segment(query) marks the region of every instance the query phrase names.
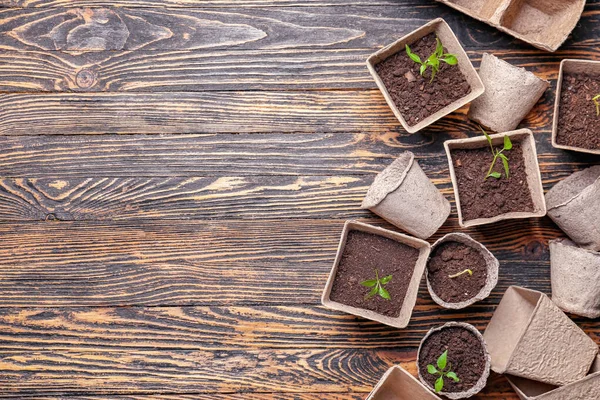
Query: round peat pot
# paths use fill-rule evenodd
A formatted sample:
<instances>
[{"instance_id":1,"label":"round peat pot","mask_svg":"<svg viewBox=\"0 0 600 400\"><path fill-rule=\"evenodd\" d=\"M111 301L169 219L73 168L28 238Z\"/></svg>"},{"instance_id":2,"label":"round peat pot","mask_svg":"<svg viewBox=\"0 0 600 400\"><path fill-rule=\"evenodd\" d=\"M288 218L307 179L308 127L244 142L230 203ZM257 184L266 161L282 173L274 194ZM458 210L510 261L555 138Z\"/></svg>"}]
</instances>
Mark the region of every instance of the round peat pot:
<instances>
[{"instance_id":1,"label":"round peat pot","mask_svg":"<svg viewBox=\"0 0 600 400\"><path fill-rule=\"evenodd\" d=\"M484 246L467 235L462 233L450 233L437 241L433 246L427 265L426 274L427 288L433 300L442 307L450 309L462 309L488 297L497 284L498 278L499 263L496 257Z\"/></svg>"},{"instance_id":2,"label":"round peat pot","mask_svg":"<svg viewBox=\"0 0 600 400\"><path fill-rule=\"evenodd\" d=\"M484 388L490 373L491 358L482 335L474 326L464 323L450 322L443 326L431 329L422 340L419 347L417 358L418 377L426 387L435 392L435 383L440 377L439 369L446 373L443 379L444 383L442 390L437 393L450 399L460 399L472 397ZM447 351L446 366L439 364L440 356ZM438 372L432 374L428 370L431 364ZM453 372L458 381L446 375Z\"/></svg>"}]
</instances>

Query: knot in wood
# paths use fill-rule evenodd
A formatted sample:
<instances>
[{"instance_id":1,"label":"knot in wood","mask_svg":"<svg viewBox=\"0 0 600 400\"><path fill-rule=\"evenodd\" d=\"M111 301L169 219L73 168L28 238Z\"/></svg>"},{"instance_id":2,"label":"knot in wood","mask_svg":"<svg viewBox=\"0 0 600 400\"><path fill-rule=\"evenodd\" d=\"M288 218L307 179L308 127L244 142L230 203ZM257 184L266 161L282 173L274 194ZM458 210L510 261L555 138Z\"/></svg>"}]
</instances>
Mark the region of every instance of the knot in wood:
<instances>
[{"instance_id":1,"label":"knot in wood","mask_svg":"<svg viewBox=\"0 0 600 400\"><path fill-rule=\"evenodd\" d=\"M77 85L81 88L89 88L93 86L96 82L96 73L93 71L89 69L82 69L77 73L76 77L76 81Z\"/></svg>"}]
</instances>

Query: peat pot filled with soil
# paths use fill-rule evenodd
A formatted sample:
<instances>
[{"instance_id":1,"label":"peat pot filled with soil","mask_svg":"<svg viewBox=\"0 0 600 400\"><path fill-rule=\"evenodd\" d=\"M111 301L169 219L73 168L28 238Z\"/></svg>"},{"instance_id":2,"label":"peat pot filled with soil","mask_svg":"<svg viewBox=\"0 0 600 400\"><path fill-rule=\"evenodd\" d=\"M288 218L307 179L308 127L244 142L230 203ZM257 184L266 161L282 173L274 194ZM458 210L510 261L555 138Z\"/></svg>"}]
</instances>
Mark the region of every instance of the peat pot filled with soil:
<instances>
[{"instance_id":1,"label":"peat pot filled with soil","mask_svg":"<svg viewBox=\"0 0 600 400\"><path fill-rule=\"evenodd\" d=\"M415 133L480 96L484 91L483 84L462 46L446 22L439 17L370 56L367 61L368 68L384 96L386 101L407 132Z\"/></svg>"},{"instance_id":2,"label":"peat pot filled with soil","mask_svg":"<svg viewBox=\"0 0 600 400\"><path fill-rule=\"evenodd\" d=\"M431 329L423 339L418 349L417 363L419 379L431 390L450 399L459 399L472 397L484 388L490 373L490 359L483 336L474 326L464 323L450 322L440 327Z\"/></svg>"},{"instance_id":3,"label":"peat pot filled with soil","mask_svg":"<svg viewBox=\"0 0 600 400\"><path fill-rule=\"evenodd\" d=\"M546 208L534 137L528 128L514 131L465 139L448 140L444 143L449 163L449 168L454 190L460 227L468 227L493 223L501 220L522 218L541 217L546 214Z\"/></svg>"},{"instance_id":4,"label":"peat pot filled with soil","mask_svg":"<svg viewBox=\"0 0 600 400\"><path fill-rule=\"evenodd\" d=\"M567 59L562 61L558 80L554 114L552 137L552 145L557 148L595 154L600 154L600 61L576 60Z\"/></svg>"},{"instance_id":5,"label":"peat pot filled with soil","mask_svg":"<svg viewBox=\"0 0 600 400\"><path fill-rule=\"evenodd\" d=\"M425 241L395 232L354 221L347 221L343 230L336 258L322 296L322 304L327 307L372 320L398 328L403 328L408 325L416 300L419 286L430 250L430 245Z\"/></svg>"},{"instance_id":6,"label":"peat pot filled with soil","mask_svg":"<svg viewBox=\"0 0 600 400\"><path fill-rule=\"evenodd\" d=\"M439 397L430 392L428 388L423 385L420 381L416 379L408 372L399 366L394 366L389 369L380 380L366 399L367 400L441 400Z\"/></svg>"},{"instance_id":7,"label":"peat pot filled with soil","mask_svg":"<svg viewBox=\"0 0 600 400\"><path fill-rule=\"evenodd\" d=\"M440 239L433 245L426 269L427 287L432 298L435 302L443 307L451 309L462 309L488 297L498 281L499 262L487 248L467 235L460 233L451 233Z\"/></svg>"}]
</instances>

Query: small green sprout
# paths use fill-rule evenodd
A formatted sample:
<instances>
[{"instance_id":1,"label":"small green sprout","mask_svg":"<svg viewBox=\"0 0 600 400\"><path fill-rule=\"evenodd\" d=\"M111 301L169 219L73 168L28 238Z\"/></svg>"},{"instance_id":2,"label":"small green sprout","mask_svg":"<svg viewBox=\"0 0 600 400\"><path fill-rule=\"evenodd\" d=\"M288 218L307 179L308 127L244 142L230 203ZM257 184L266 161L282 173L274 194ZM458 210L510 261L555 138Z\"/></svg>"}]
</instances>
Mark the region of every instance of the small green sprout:
<instances>
[{"instance_id":1,"label":"small green sprout","mask_svg":"<svg viewBox=\"0 0 600 400\"><path fill-rule=\"evenodd\" d=\"M473 275L473 271L469 269L466 269L463 271L453 275L449 275L449 278L453 279L461 276L468 273L470 277L471 276Z\"/></svg>"},{"instance_id":2,"label":"small green sprout","mask_svg":"<svg viewBox=\"0 0 600 400\"><path fill-rule=\"evenodd\" d=\"M389 293L383 286L390 282L392 279L392 275L389 275L380 279L377 270L375 270L376 278L370 280L366 280L360 283L363 286L368 287L373 289L365 296L365 299L368 299L376 295L378 295L383 298L387 300L391 300L391 297Z\"/></svg>"},{"instance_id":3,"label":"small green sprout","mask_svg":"<svg viewBox=\"0 0 600 400\"><path fill-rule=\"evenodd\" d=\"M502 150L496 150L493 145L491 137L480 127L480 128L488 141L490 145L491 150L494 157L485 179L489 178L490 176L500 180L502 174L498 172L492 172L498 158L500 157L502 161L504 167L506 179L509 177L509 161L507 156L502 152L506 151L511 150L513 146L511 141L508 136L504 136L504 146Z\"/></svg>"},{"instance_id":4,"label":"small green sprout","mask_svg":"<svg viewBox=\"0 0 600 400\"><path fill-rule=\"evenodd\" d=\"M439 72L440 60L450 65L456 65L458 61L456 56L448 53L444 53L444 49L442 44L438 37L436 38L437 44L435 52L428 57L426 61L421 61L421 59L417 54L413 53L408 45L405 45L406 52L410 59L416 63L421 65L420 70L420 75L423 76L428 67L432 68L430 84L432 82L437 72Z\"/></svg>"},{"instance_id":5,"label":"small green sprout","mask_svg":"<svg viewBox=\"0 0 600 400\"><path fill-rule=\"evenodd\" d=\"M447 362L448 350L447 350L437 359L437 368L431 364L427 365L427 370L429 374L439 376L435 383L435 392L440 393L444 386L444 377L451 379L455 382L459 382L460 381L456 373L451 371L451 364Z\"/></svg>"},{"instance_id":6,"label":"small green sprout","mask_svg":"<svg viewBox=\"0 0 600 400\"><path fill-rule=\"evenodd\" d=\"M596 107L597 112L597 116L600 116L600 94L598 94L592 99Z\"/></svg>"}]
</instances>

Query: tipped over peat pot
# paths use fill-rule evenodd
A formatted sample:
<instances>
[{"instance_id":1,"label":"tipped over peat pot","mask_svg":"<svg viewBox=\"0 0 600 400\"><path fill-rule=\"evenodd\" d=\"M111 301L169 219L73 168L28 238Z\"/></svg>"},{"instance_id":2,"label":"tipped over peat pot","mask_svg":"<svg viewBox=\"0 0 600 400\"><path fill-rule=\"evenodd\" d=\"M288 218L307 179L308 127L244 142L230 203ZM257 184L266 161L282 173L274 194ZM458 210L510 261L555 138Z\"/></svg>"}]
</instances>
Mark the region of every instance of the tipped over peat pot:
<instances>
[{"instance_id":1,"label":"tipped over peat pot","mask_svg":"<svg viewBox=\"0 0 600 400\"><path fill-rule=\"evenodd\" d=\"M438 394L451 399L459 399L472 397L484 388L490 373L490 356L487 350L485 340L479 331L471 325L464 323L451 322L439 327L431 329L421 341L418 352L417 359L418 376L422 383L431 390L435 392L435 384L440 375L428 372L428 364L438 368L437 360L447 350L447 370L455 373L459 380L458 382L445 377L443 388Z\"/></svg>"},{"instance_id":2,"label":"tipped over peat pot","mask_svg":"<svg viewBox=\"0 0 600 400\"><path fill-rule=\"evenodd\" d=\"M435 302L445 308L452 309L462 309L488 297L498 282L498 276L499 262L487 248L467 235L460 233L451 233L438 240L432 247L426 270L427 287L432 298ZM468 270L472 273L464 273Z\"/></svg>"},{"instance_id":3,"label":"tipped over peat pot","mask_svg":"<svg viewBox=\"0 0 600 400\"><path fill-rule=\"evenodd\" d=\"M361 208L368 209L400 228L422 239L426 239L433 235L446 220L450 213L451 207L448 201L425 174L414 158L413 153L407 151L403 153L390 165L377 176L368 191Z\"/></svg>"},{"instance_id":4,"label":"tipped over peat pot","mask_svg":"<svg viewBox=\"0 0 600 400\"><path fill-rule=\"evenodd\" d=\"M600 98L594 101L595 97L600 95L600 61L564 59L561 63L557 86L552 133L552 145L557 148L593 154L600 154Z\"/></svg>"},{"instance_id":5,"label":"tipped over peat pot","mask_svg":"<svg viewBox=\"0 0 600 400\"><path fill-rule=\"evenodd\" d=\"M598 345L587 335L543 293L519 287L510 286L504 295L485 331L484 336L492 359L491 368L494 372L512 375L552 385L560 386L572 383L584 378L588 373L598 353Z\"/></svg>"},{"instance_id":6,"label":"tipped over peat pot","mask_svg":"<svg viewBox=\"0 0 600 400\"><path fill-rule=\"evenodd\" d=\"M406 131L413 133L424 128L475 99L484 92L483 84L465 51L449 26L443 19L439 17L370 56L367 61L368 68L388 104ZM458 61L457 65L450 65L440 61L440 69L431 82L431 67L421 76L419 70L420 66L408 57L404 46L409 45L413 53L418 54L423 62L436 51L437 37L444 47L444 52L455 55Z\"/></svg>"},{"instance_id":7,"label":"tipped over peat pot","mask_svg":"<svg viewBox=\"0 0 600 400\"><path fill-rule=\"evenodd\" d=\"M384 375L365 400L441 400L440 398L429 391L429 389L416 379L409 373L399 366L393 366Z\"/></svg>"},{"instance_id":8,"label":"tipped over peat pot","mask_svg":"<svg viewBox=\"0 0 600 400\"><path fill-rule=\"evenodd\" d=\"M487 140L483 135L471 138L445 141L444 146L447 154L458 214L460 227L467 227L487 224L508 219L542 217L547 213L534 138L532 133L528 128L514 131L490 135L494 148L500 150L503 145L505 136L509 136L513 146L511 150L505 153L509 159L510 173L507 179L499 156L493 170L502 174L499 179L491 177L486 179L486 174L494 158Z\"/></svg>"},{"instance_id":9,"label":"tipped over peat pot","mask_svg":"<svg viewBox=\"0 0 600 400\"><path fill-rule=\"evenodd\" d=\"M408 324L416 301L419 286L430 250L430 245L423 240L355 221L347 221L344 226L336 258L321 299L322 304L326 307L358 316L398 328L405 328ZM384 298L377 294L371 297L368 296L373 287L361 284L376 277L381 278L393 276L384 286L391 299Z\"/></svg>"}]
</instances>

